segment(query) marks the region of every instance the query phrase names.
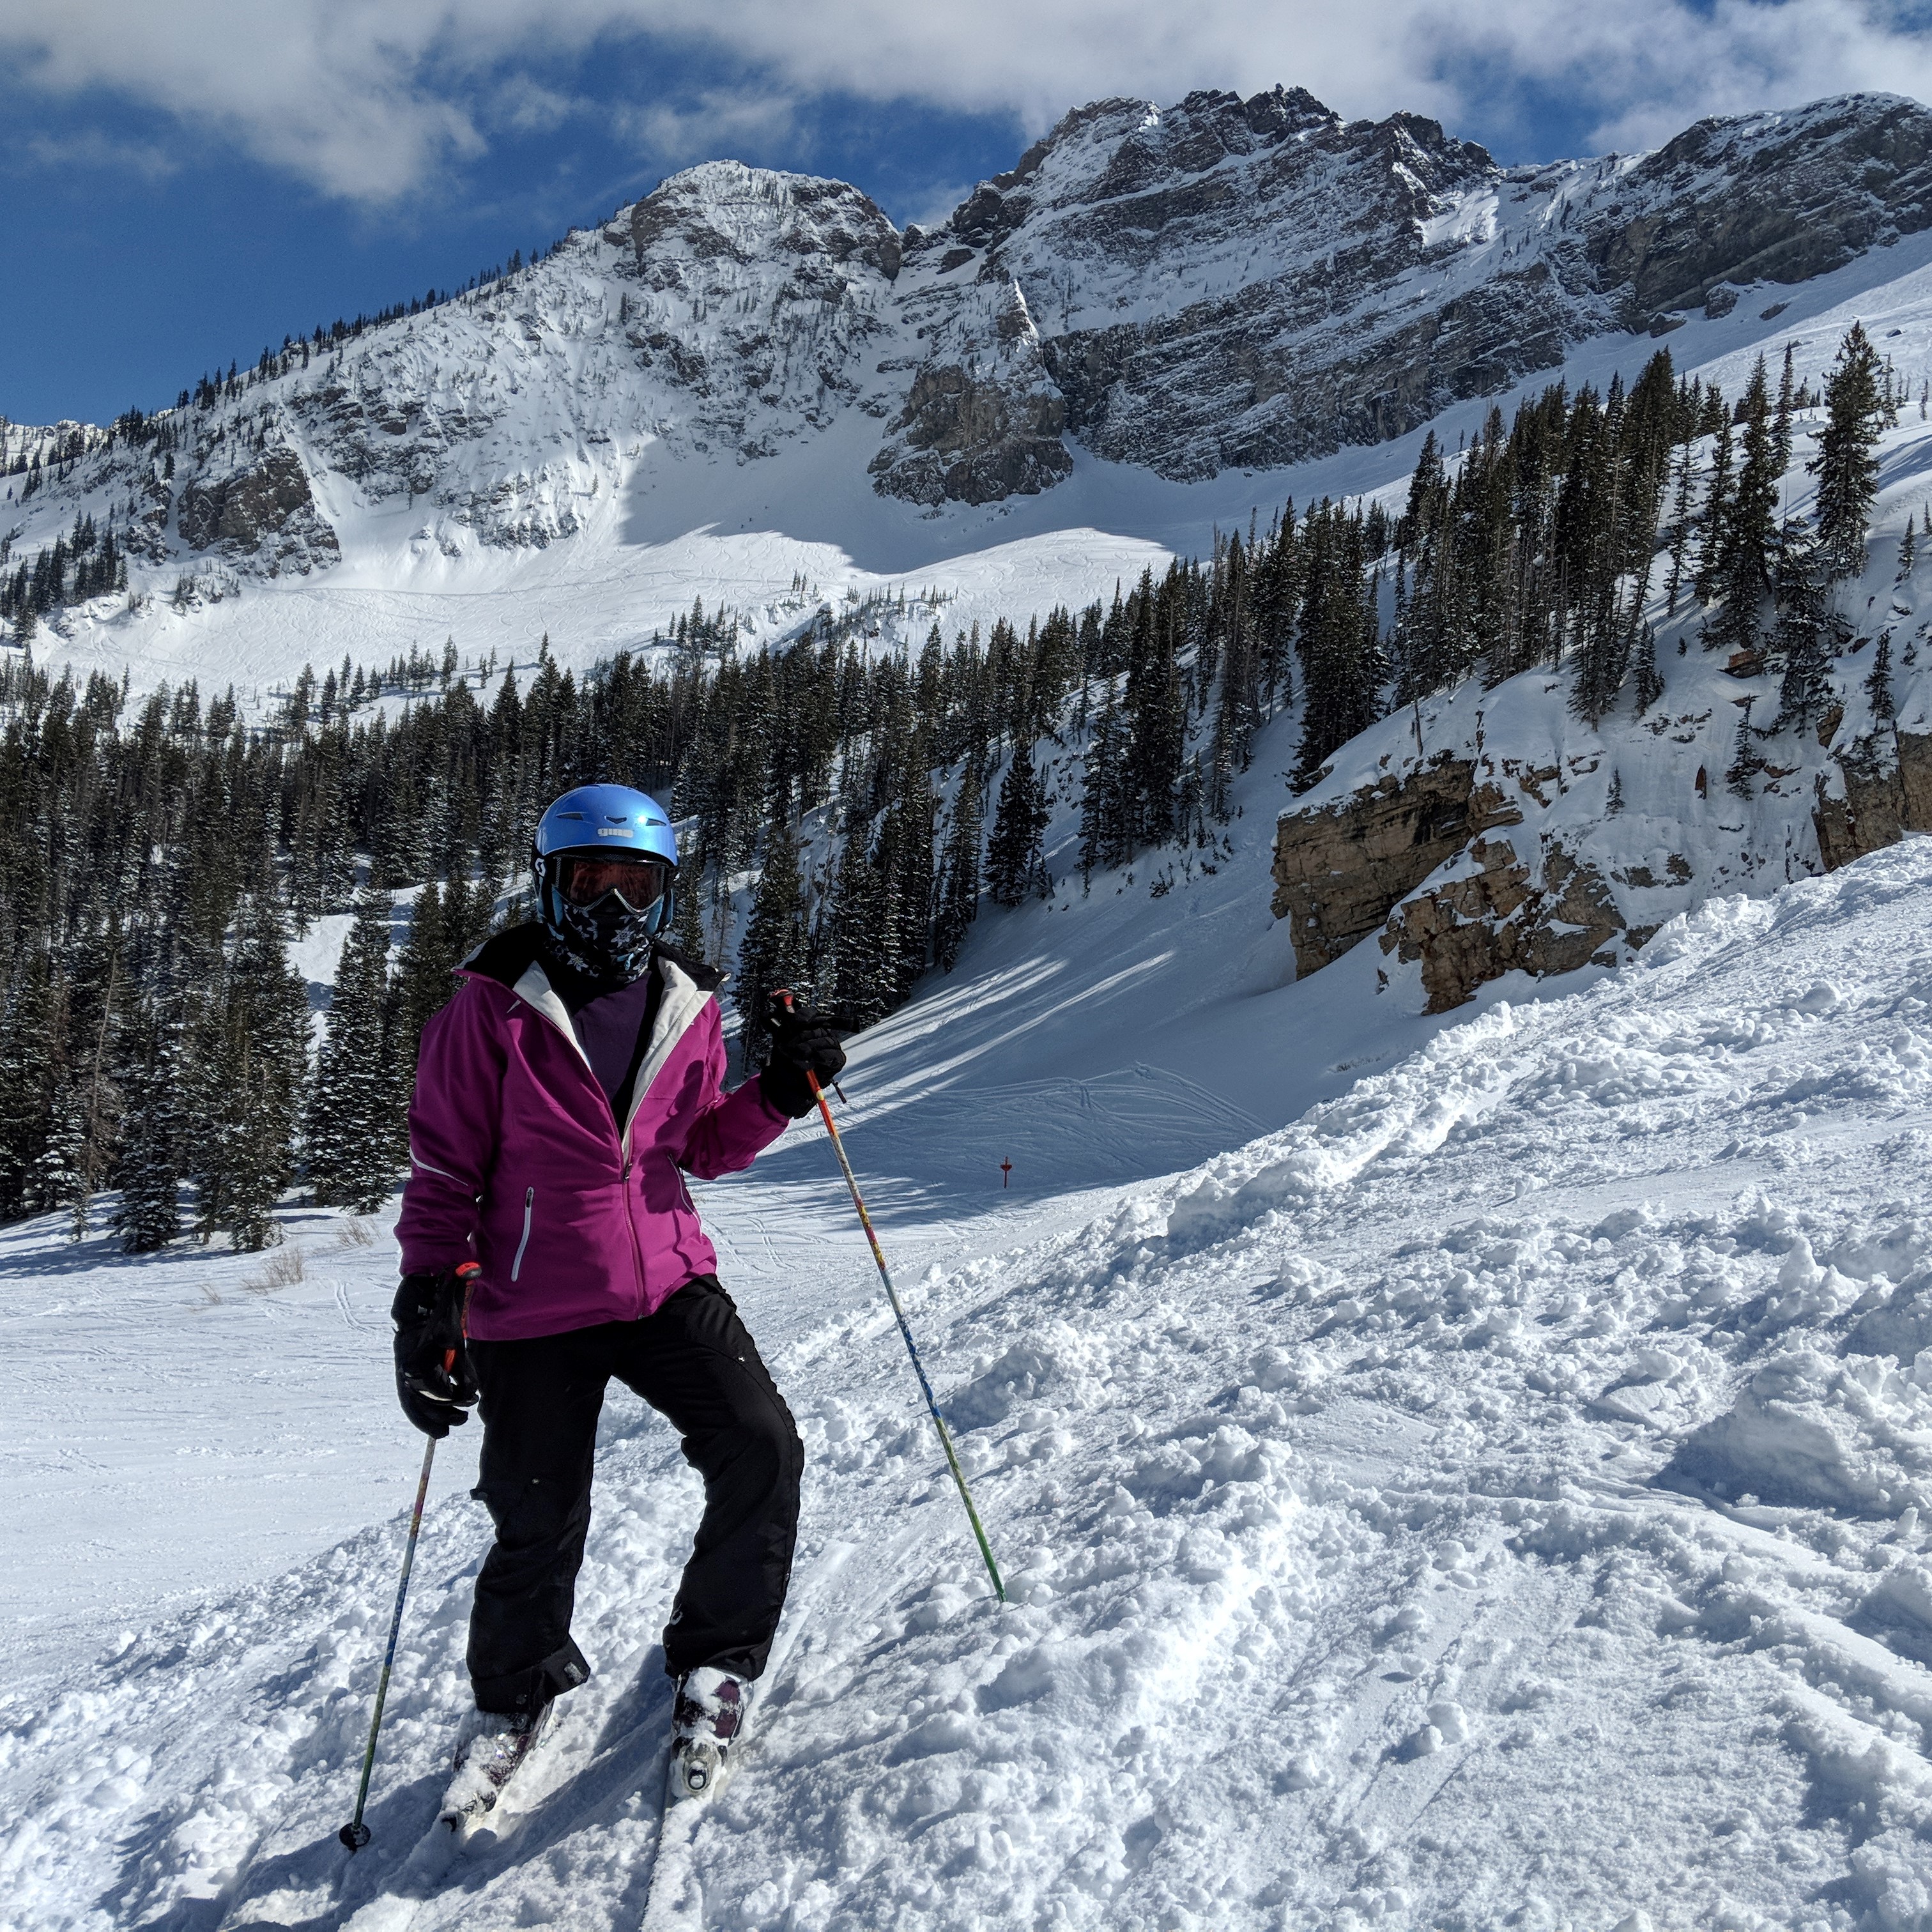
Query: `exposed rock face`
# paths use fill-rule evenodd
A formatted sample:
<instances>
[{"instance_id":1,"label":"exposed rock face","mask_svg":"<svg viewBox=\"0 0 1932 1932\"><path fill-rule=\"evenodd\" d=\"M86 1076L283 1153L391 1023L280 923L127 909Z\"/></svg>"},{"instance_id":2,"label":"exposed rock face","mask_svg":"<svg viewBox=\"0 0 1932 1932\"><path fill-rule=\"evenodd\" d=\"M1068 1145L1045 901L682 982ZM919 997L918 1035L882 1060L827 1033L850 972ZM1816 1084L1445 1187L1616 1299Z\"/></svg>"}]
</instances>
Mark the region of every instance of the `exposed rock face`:
<instances>
[{"instance_id":1,"label":"exposed rock face","mask_svg":"<svg viewBox=\"0 0 1932 1932\"><path fill-rule=\"evenodd\" d=\"M784 263L800 286L819 295L836 295L864 270L890 282L899 272L902 242L889 218L862 190L843 182L758 170L735 161L706 164L668 178L656 191L616 218L610 237L628 236L639 276L668 284L667 269L687 263L729 261L742 268L772 260Z\"/></svg>"},{"instance_id":2,"label":"exposed rock face","mask_svg":"<svg viewBox=\"0 0 1932 1932\"><path fill-rule=\"evenodd\" d=\"M1591 962L1614 964L1647 944L1665 922L1722 894L1758 893L1843 866L1914 832L1932 832L1932 697L1915 671L1882 720L1874 715L1873 639L1858 636L1834 662L1816 718L1762 734L1764 753L1754 772L1737 769L1740 686L1770 710L1780 680L1762 667L1742 670L1717 652L1660 652L1665 688L1642 712L1621 706L1592 728L1575 718L1567 680L1531 672L1486 689L1474 682L1378 722L1337 754L1336 764L1276 824L1273 910L1288 920L1299 977L1328 965L1372 932L1390 986L1406 968L1430 1012L1448 1011L1504 974L1562 974ZM1892 624L1918 618L1918 583L1911 572L1891 584ZM1922 651L1932 640L1932 621L1918 621L1912 641ZM1701 618L1692 610L1674 621L1688 637Z\"/></svg>"},{"instance_id":3,"label":"exposed rock face","mask_svg":"<svg viewBox=\"0 0 1932 1932\"><path fill-rule=\"evenodd\" d=\"M250 467L216 480L191 483L181 492L178 521L182 541L196 550L219 548L262 556L272 574L286 566L304 572L319 563L333 562L340 554L335 533L316 508L308 476L298 457L291 450L270 452Z\"/></svg>"},{"instance_id":4,"label":"exposed rock face","mask_svg":"<svg viewBox=\"0 0 1932 1932\"><path fill-rule=\"evenodd\" d=\"M1388 774L1342 806L1284 815L1278 826L1274 865L1274 914L1289 920L1299 977L1318 970L1382 926L1394 908L1474 838L1496 827L1519 824L1523 814L1493 784L1477 786L1472 761L1446 758L1402 780Z\"/></svg>"},{"instance_id":5,"label":"exposed rock face","mask_svg":"<svg viewBox=\"0 0 1932 1932\"><path fill-rule=\"evenodd\" d=\"M1068 431L1100 454L1190 480L1229 468L1276 466L1407 433L1456 400L1494 392L1560 361L1579 340L1610 329L1668 328L1672 310L1735 304L1736 284L1801 281L1932 221L1932 112L1896 97L1846 97L1797 112L1705 122L1651 157L1507 170L1420 116L1348 124L1301 89L1252 96L1202 92L1165 110L1127 100L1100 102L1071 113L1010 173L981 184L941 229L907 236L908 266L1018 279L1040 321L1046 365L1066 399Z\"/></svg>"},{"instance_id":6,"label":"exposed rock face","mask_svg":"<svg viewBox=\"0 0 1932 1932\"><path fill-rule=\"evenodd\" d=\"M278 508L280 481L238 484L264 448L290 451L310 478L340 478L365 506L424 511L416 542L442 548L540 545L575 535L639 477L676 498L675 464L753 465L864 416L827 463L864 463L878 492L934 511L1047 491L1072 471L1073 446L1180 481L1282 465L1408 433L1457 400L1499 392L1610 330L1668 332L1690 312L1726 313L1752 284L1794 284L1932 224L1932 112L1908 100L1870 94L1698 124L1652 155L1509 170L1420 116L1348 122L1299 88L1195 93L1172 107L1114 99L1079 108L933 230L898 232L875 203L849 184L715 161L687 171L518 273L338 343L293 346L284 373L181 412L168 436L176 472L82 425L0 430L0 457L59 456L63 476L34 497L15 550L49 545L92 489L119 500L170 482L178 512L154 544L191 554L212 544L238 572L328 560L326 524L287 535L310 512Z\"/></svg>"},{"instance_id":7,"label":"exposed rock face","mask_svg":"<svg viewBox=\"0 0 1932 1932\"><path fill-rule=\"evenodd\" d=\"M1018 284L1008 284L995 302L966 304L951 318L947 330L949 359L930 359L920 368L886 444L869 466L879 491L933 506L950 500L980 505L1047 489L1072 471L1072 458L1060 438L1066 422L1066 405L1042 368L1039 335Z\"/></svg>"},{"instance_id":8,"label":"exposed rock face","mask_svg":"<svg viewBox=\"0 0 1932 1932\"><path fill-rule=\"evenodd\" d=\"M1484 983L1519 968L1538 974L1565 971L1586 963L1625 932L1627 924L1605 880L1557 844L1541 857L1540 878L1517 854L1515 842L1490 835L1524 821L1522 808L1493 780L1478 783L1473 760L1445 757L1400 778L1390 773L1336 804L1283 815L1278 826L1274 859L1274 915L1289 919L1299 977L1319 970L1373 932L1383 952L1420 965L1430 1012L1444 1011L1465 1001ZM1526 773L1518 782L1528 796L1551 774ZM1425 880L1446 866L1450 875L1422 890Z\"/></svg>"},{"instance_id":9,"label":"exposed rock face","mask_svg":"<svg viewBox=\"0 0 1932 1932\"><path fill-rule=\"evenodd\" d=\"M1796 284L1840 268L1861 252L1932 226L1932 117L1915 101L1864 95L1822 102L1798 114L1754 116L1700 122L1628 171L1629 200L1640 208L1620 220L1618 205L1606 210L1586 241L1586 253L1604 286L1628 286L1634 319L1701 307L1717 315L1728 313L1737 298L1721 284Z\"/></svg>"},{"instance_id":10,"label":"exposed rock face","mask_svg":"<svg viewBox=\"0 0 1932 1932\"><path fill-rule=\"evenodd\" d=\"M1420 964L1429 1012L1445 1012L1468 1000L1481 986L1515 969L1538 976L1570 971L1593 960L1616 964L1615 943L1627 928L1607 883L1595 869L1555 844L1544 856L1539 880L1508 842L1478 837L1468 848L1468 870L1395 907L1378 943L1384 952Z\"/></svg>"}]
</instances>

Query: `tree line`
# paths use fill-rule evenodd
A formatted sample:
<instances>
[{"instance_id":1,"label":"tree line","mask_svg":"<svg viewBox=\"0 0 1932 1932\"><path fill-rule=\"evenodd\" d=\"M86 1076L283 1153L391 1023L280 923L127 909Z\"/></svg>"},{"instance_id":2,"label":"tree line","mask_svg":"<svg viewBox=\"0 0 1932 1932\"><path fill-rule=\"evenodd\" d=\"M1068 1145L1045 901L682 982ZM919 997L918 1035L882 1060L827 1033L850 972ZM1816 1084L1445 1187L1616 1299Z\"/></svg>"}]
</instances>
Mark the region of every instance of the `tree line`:
<instances>
[{"instance_id":1,"label":"tree line","mask_svg":"<svg viewBox=\"0 0 1932 1932\"><path fill-rule=\"evenodd\" d=\"M676 936L689 950L731 964L746 1068L762 1062L764 994L781 983L805 988L848 1029L872 1024L956 961L984 902L1009 908L1054 889L1046 836L1058 810L1070 831L1057 862L1082 884L1163 849L1211 865L1263 724L1299 704L1294 785L1314 783L1341 746L1381 716L1462 679L1568 664L1577 710L1600 719L1634 682L1640 707L1655 697L1652 583L1662 566L1666 607L1700 599L1706 644L1774 660L1793 715L1817 704L1835 637L1829 586L1861 566L1875 487L1874 440L1895 404L1870 344L1854 330L1825 386L1816 515L1802 524L1775 514L1803 391L1760 368L1736 404L1656 357L1629 392L1551 389L1450 458L1428 440L1401 514L1329 500L1282 512L1084 608L880 647L880 608L824 609L788 640L748 650L735 616L695 605L670 631L578 676L540 646L535 664L469 682L454 650L303 674L267 717L244 719L232 690L206 704L193 683L134 699L126 680L47 674L24 652L0 664L0 808L15 834L0 850L0 1218L59 1210L82 1232L107 1189L123 1244L143 1252L189 1234L252 1248L275 1238L274 1202L290 1186L363 1212L380 1203L404 1156L401 1117L422 1026L449 992L451 968L492 926L525 914L519 893L532 826L551 796L593 778L634 784L665 801L682 823ZM328 918L347 924L326 1023L314 1019L290 946ZM390 930L398 896L414 901L400 950Z\"/></svg>"}]
</instances>

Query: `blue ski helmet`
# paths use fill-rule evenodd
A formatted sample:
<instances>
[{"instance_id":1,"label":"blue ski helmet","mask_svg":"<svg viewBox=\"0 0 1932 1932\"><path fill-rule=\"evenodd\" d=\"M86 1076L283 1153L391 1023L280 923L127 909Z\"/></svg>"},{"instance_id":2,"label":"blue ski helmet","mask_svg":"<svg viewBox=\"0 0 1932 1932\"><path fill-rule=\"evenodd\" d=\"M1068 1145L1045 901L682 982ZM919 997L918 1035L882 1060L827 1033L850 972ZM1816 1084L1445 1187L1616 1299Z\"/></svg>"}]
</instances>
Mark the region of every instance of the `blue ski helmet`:
<instances>
[{"instance_id":1,"label":"blue ski helmet","mask_svg":"<svg viewBox=\"0 0 1932 1932\"><path fill-rule=\"evenodd\" d=\"M671 922L677 847L668 813L646 794L621 784L598 784L577 788L554 801L538 821L530 854L541 920L577 964L596 978L619 971L635 978L648 966L651 942Z\"/></svg>"}]
</instances>

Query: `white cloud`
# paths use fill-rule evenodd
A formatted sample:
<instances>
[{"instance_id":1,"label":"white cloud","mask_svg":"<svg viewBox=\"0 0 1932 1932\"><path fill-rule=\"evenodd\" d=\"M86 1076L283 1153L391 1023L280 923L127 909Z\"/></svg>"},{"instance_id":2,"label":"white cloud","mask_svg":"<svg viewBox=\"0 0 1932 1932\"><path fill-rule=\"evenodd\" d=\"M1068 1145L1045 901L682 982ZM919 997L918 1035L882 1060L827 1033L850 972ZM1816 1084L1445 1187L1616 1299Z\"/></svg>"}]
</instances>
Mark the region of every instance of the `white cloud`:
<instances>
[{"instance_id":1,"label":"white cloud","mask_svg":"<svg viewBox=\"0 0 1932 1932\"><path fill-rule=\"evenodd\" d=\"M1505 124L1534 90L1560 93L1611 142L1648 146L1703 113L1795 103L1852 88L1932 94L1932 46L1920 11L1878 0L1624 0L1612 7L1543 0L1358 0L1345 9L1298 0L1196 0L1184 8L1131 0L964 0L946 6L874 0L176 0L161 8L147 0L0 0L0 47L13 58L16 82L66 95L106 88L218 132L336 196L378 204L404 194L482 148L487 128L553 125L582 106L529 74L628 36L645 35L754 68L769 83L633 104L628 128L653 154L677 160L786 128L802 100L827 91L1015 114L1037 131L1073 104L1110 93L1172 101L1192 88L1304 85L1347 114L1378 116L1402 106L1438 115L1454 130Z\"/></svg>"}]
</instances>

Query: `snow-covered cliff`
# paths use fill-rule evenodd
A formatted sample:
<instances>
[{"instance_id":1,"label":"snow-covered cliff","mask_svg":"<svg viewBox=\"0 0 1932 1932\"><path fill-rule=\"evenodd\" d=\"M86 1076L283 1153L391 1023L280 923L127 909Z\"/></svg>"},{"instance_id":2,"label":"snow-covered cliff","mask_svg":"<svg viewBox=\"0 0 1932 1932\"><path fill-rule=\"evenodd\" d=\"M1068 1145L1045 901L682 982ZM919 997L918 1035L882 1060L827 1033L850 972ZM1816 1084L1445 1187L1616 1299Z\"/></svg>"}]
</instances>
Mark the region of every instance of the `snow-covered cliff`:
<instances>
[{"instance_id":1,"label":"snow-covered cliff","mask_svg":"<svg viewBox=\"0 0 1932 1932\"><path fill-rule=\"evenodd\" d=\"M292 344L254 379L165 415L160 442L76 424L4 428L0 460L14 464L4 526L16 562L44 548L80 513L117 519L137 591L314 572L367 548L369 519L399 508L412 520L400 557L526 550L580 534L630 493L702 468L704 510L752 509L762 463L803 445L822 474L870 485L915 516L1049 492L1073 472L1078 452L1181 482L1291 464L1407 434L1459 400L1499 392L1606 333L1669 333L1693 312L1722 316L1748 298L1774 322L1777 293L1932 224L1932 115L1911 101L1871 95L1700 124L1653 154L1506 170L1419 116L1347 123L1303 91L1198 94L1167 109L1118 100L1080 108L934 230L902 234L855 188L721 161L693 168L507 278L338 343Z\"/></svg>"}]
</instances>

